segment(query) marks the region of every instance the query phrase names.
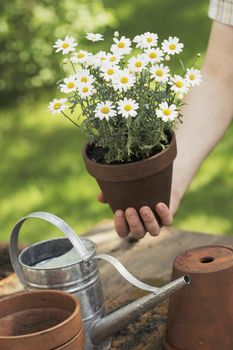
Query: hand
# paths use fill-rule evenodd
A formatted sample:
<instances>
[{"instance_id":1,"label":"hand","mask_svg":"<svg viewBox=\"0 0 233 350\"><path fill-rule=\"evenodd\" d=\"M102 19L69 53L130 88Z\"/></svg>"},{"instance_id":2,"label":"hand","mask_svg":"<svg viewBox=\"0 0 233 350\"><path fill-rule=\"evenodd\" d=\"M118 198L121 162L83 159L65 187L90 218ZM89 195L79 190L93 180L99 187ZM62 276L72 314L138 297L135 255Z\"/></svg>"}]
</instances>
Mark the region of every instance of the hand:
<instances>
[{"instance_id":1,"label":"hand","mask_svg":"<svg viewBox=\"0 0 233 350\"><path fill-rule=\"evenodd\" d=\"M137 239L142 239L148 231L150 235L155 236L159 235L160 227L153 213L149 207L145 206L139 210L140 216L134 208L127 208L125 211L121 210L117 210L115 213L115 227L116 231L120 237L125 237L130 233ZM180 197L176 191L172 191L171 198L170 209L163 203L158 203L155 207L156 211L160 217L162 225L165 226L171 225L173 221L173 217L179 205L180 201ZM99 193L98 200L101 202L106 203L104 198L103 193Z\"/></svg>"}]
</instances>

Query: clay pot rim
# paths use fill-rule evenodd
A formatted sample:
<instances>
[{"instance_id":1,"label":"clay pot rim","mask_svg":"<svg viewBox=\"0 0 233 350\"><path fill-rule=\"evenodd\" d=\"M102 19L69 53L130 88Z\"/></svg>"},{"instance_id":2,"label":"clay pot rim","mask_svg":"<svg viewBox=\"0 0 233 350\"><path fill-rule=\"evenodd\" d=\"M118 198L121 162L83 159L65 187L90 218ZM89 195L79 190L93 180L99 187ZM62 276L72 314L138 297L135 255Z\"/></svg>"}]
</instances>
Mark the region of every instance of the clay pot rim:
<instances>
[{"instance_id":1,"label":"clay pot rim","mask_svg":"<svg viewBox=\"0 0 233 350\"><path fill-rule=\"evenodd\" d=\"M48 290L41 290L37 291L25 292L16 293L16 294L5 297L0 300L0 305L2 300L3 301L7 301L9 299L16 298L23 295L24 296L35 294L39 294L44 295L42 294L59 295L65 296L68 298L72 299L74 302L75 308L71 315L66 319L62 322L52 327L48 328L45 330L28 334L16 336L0 336L0 340L6 341L9 340L17 340L26 339L34 337L41 336L41 332L43 335L45 334L52 331L64 326L65 325L75 318L77 314L81 312L81 309L79 300L72 295L71 294L56 290L52 290L46 289ZM83 325L81 329L82 330L83 329Z\"/></svg>"},{"instance_id":2,"label":"clay pot rim","mask_svg":"<svg viewBox=\"0 0 233 350\"><path fill-rule=\"evenodd\" d=\"M19 257L20 265L28 269L33 270L39 271L44 270L44 268L42 267L31 266L24 263L23 263L21 258L24 253L26 250L46 242L56 240L60 240L69 239L66 237L62 237L58 238L54 238L47 240L40 241L33 244L32 244L24 249L23 250L19 255ZM93 250L84 258L90 260L93 255L96 251L96 245L92 240L82 237L80 237L81 239L92 243L93 245ZM78 258L74 263L70 263L65 266L67 267L71 267L83 261L83 258ZM45 270L59 270L62 268L60 267L49 267Z\"/></svg>"},{"instance_id":3,"label":"clay pot rim","mask_svg":"<svg viewBox=\"0 0 233 350\"><path fill-rule=\"evenodd\" d=\"M171 141L168 147L162 151L154 155L141 160L136 161L128 163L116 164L105 164L97 162L94 162L97 165L102 168L107 168L117 166L127 168L131 168L134 164L139 163L144 163L144 164L148 162L153 158L153 159L158 158L165 153L172 147L175 142L175 138L174 136L175 134L173 130L171 133L172 137ZM90 144L88 143L89 144L85 144L83 148L83 153L86 158L91 162L93 163L93 161L87 156L86 152L87 148Z\"/></svg>"},{"instance_id":4,"label":"clay pot rim","mask_svg":"<svg viewBox=\"0 0 233 350\"><path fill-rule=\"evenodd\" d=\"M65 348L63 347L66 347L70 345L79 338L82 333L84 333L84 328L82 325L82 327L78 334L74 336L71 340L64 344L54 349L55 350L61 350Z\"/></svg>"},{"instance_id":5,"label":"clay pot rim","mask_svg":"<svg viewBox=\"0 0 233 350\"><path fill-rule=\"evenodd\" d=\"M153 168L155 163L157 162L156 169L156 173L161 171L168 166L169 163L173 162L175 158L177 153L176 144L176 138L173 130L171 133L171 141L167 148L160 152L154 155L144 159L128 163L116 164L105 164L93 161L87 155L87 149L90 144L85 144L82 151L85 164L87 169L89 173L97 179L108 182L108 181L113 182L129 181L149 176L154 173ZM144 174L142 177L138 172L139 167L144 168ZM117 177L114 176L116 168L118 173ZM151 167L152 163L153 163L153 167Z\"/></svg>"}]
</instances>

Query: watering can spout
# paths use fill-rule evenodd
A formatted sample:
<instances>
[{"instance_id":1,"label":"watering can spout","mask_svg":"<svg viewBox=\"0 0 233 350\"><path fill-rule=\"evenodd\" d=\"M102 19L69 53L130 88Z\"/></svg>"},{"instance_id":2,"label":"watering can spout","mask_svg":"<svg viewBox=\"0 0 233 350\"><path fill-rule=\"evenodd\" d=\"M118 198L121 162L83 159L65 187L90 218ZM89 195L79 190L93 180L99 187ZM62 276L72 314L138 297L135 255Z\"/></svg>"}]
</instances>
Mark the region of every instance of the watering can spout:
<instances>
[{"instance_id":1,"label":"watering can spout","mask_svg":"<svg viewBox=\"0 0 233 350\"><path fill-rule=\"evenodd\" d=\"M141 315L152 308L159 304L165 299L186 285L188 285L191 281L190 277L186 275L173 281L162 287L157 289L154 293L150 293L150 294L135 301L130 304L125 306L109 315L97 321L93 326L91 332L91 337L93 344L97 345L100 344L107 339L120 331L125 327L132 322Z\"/></svg>"}]
</instances>

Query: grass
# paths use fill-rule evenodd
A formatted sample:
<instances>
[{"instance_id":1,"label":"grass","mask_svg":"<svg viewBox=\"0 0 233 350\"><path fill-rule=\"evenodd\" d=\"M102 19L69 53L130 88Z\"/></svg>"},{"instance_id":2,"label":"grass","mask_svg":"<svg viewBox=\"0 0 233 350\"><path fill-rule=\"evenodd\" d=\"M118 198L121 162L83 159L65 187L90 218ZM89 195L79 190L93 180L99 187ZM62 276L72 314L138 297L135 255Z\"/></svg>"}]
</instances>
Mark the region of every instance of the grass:
<instances>
[{"instance_id":1,"label":"grass","mask_svg":"<svg viewBox=\"0 0 233 350\"><path fill-rule=\"evenodd\" d=\"M46 112L48 101L52 95L33 103L24 100L20 105L0 111L0 136L1 161L0 172L0 218L1 228L0 241L8 241L10 232L14 223L21 217L32 211L40 210L49 211L65 219L80 234L105 218L112 218L112 213L108 207L97 202L96 197L99 191L95 181L85 172L80 150L85 140L79 131L65 120L56 116L52 116ZM222 234L233 234L233 202L231 196L233 185L232 181L233 169L231 154L233 147L233 142L232 138L233 126L231 126L222 141L205 162L195 178L190 189L184 199L174 223L175 227L194 231L215 232ZM163 37L173 34L179 36L186 46L183 58L186 63L190 63L196 52L205 52L210 25L206 15L208 2L200 0L192 1L180 0L175 2L171 0L156 1L152 0L120 0L116 1L108 0L106 6L112 8L117 21L120 32L130 36L146 31L161 33ZM22 241L31 242L57 236L59 233L49 225L35 220L26 223L22 233ZM105 36L109 42L113 29L108 27L105 32Z\"/></svg>"}]
</instances>

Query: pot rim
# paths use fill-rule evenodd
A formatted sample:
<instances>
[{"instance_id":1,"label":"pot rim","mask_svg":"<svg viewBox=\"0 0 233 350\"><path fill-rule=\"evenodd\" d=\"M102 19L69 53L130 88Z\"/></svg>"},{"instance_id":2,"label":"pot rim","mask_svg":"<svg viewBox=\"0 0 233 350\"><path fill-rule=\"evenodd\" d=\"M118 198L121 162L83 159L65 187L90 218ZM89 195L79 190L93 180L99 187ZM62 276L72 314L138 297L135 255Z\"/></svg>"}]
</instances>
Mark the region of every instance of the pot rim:
<instances>
[{"instance_id":1,"label":"pot rim","mask_svg":"<svg viewBox=\"0 0 233 350\"><path fill-rule=\"evenodd\" d=\"M82 327L78 333L78 334L73 337L73 338L66 343L60 346L55 348L54 350L60 350L64 349L65 346L69 346L70 345L74 342L79 338L80 338L80 334L81 336L82 332L84 337L84 328L82 325Z\"/></svg>"},{"instance_id":2,"label":"pot rim","mask_svg":"<svg viewBox=\"0 0 233 350\"><path fill-rule=\"evenodd\" d=\"M28 334L16 336L0 336L0 341L5 341L9 340L9 341L33 338L34 337L41 336L59 328L62 327L71 321L76 318L77 314L81 312L81 308L79 300L72 295L68 293L57 290L51 290L47 289L46 291L44 290L25 292L24 290L23 292L12 295L5 297L1 300L0 299L0 303L6 301L10 299L19 297L23 295L26 297L29 293L30 295L35 294L49 294L62 295L73 300L75 305L75 308L71 315L66 319L60 323L52 327L48 328L45 330ZM83 327L82 325L81 330Z\"/></svg>"},{"instance_id":3,"label":"pot rim","mask_svg":"<svg viewBox=\"0 0 233 350\"><path fill-rule=\"evenodd\" d=\"M33 244L32 244L21 251L18 258L21 266L26 268L28 270L32 270L41 271L45 270L42 266L40 267L32 266L28 265L23 262L22 261L22 257L26 251L30 249L32 247L34 247L43 243L45 243L49 241L60 240L70 240L66 237L58 237L60 238L56 238L40 241ZM96 244L91 240L87 238L81 237L80 238L85 241L91 242L93 246L93 250L87 255L85 259L91 260L92 256L96 253ZM67 264L66 265L65 267L71 267L85 260L82 259L84 258L79 257L75 262ZM47 267L46 270L59 270L62 268L60 267ZM72 249L74 248L71 242L70 242L72 246L71 250Z\"/></svg>"},{"instance_id":4,"label":"pot rim","mask_svg":"<svg viewBox=\"0 0 233 350\"><path fill-rule=\"evenodd\" d=\"M129 181L143 177L151 176L153 173L162 171L165 168L175 159L177 152L176 143L176 139L174 131L171 132L172 137L171 141L168 147L162 151L150 157L137 161L128 163L118 164L106 164L95 162L87 156L87 149L90 144L85 144L83 148L83 158L87 169L90 174L96 178L103 181L109 182ZM141 167L145 169L145 174L142 176L138 171ZM115 173L116 167L120 173L116 177ZM153 168L151 165L153 162ZM154 166L156 162L156 167Z\"/></svg>"}]
</instances>

